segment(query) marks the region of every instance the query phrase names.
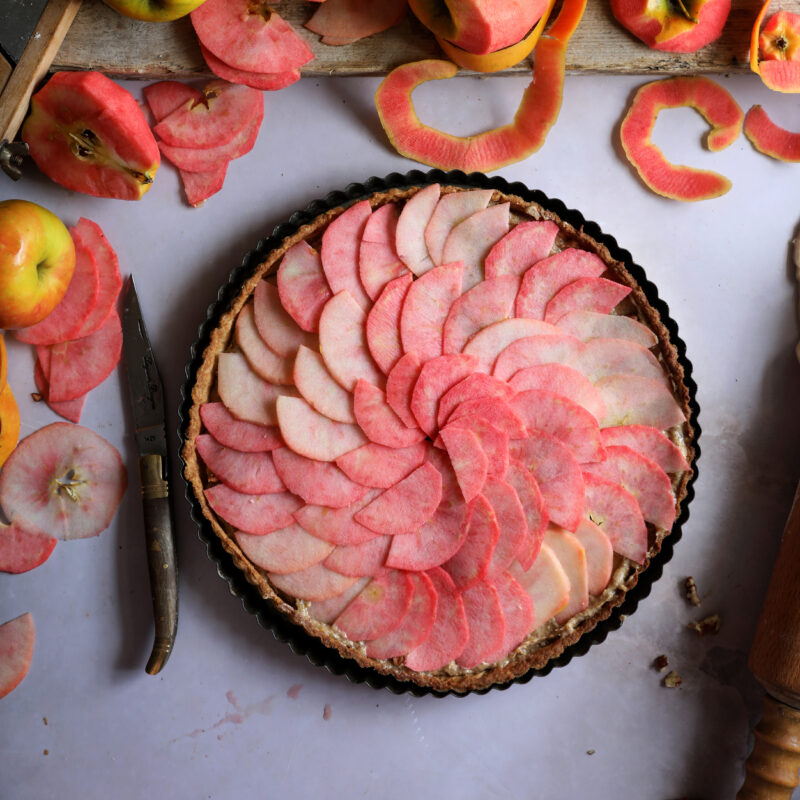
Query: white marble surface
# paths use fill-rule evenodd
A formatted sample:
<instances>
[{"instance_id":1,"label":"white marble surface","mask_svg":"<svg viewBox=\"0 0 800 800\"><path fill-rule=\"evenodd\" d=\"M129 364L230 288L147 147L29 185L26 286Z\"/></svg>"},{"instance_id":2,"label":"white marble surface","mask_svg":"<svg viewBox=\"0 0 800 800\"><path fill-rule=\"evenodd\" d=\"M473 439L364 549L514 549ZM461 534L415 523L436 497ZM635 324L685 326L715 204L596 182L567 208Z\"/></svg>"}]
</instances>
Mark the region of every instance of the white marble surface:
<instances>
[{"instance_id":1,"label":"white marble surface","mask_svg":"<svg viewBox=\"0 0 800 800\"><path fill-rule=\"evenodd\" d=\"M746 668L746 655L800 467L798 455L800 370L792 352L798 334L788 249L800 216L800 166L775 163L754 151L744 137L719 155L700 150L704 121L687 109L662 115L655 138L674 161L718 169L734 181L730 194L694 205L667 201L645 189L619 155L617 128L630 94L644 79L569 76L561 116L539 154L499 172L579 208L633 253L672 310L694 366L703 429L696 498L673 560L638 611L590 653L526 685L461 699L411 698L352 684L297 657L244 611L206 557L179 489L176 504L181 565L181 621L176 650L160 677L143 672L152 634L140 506L124 380L116 373L89 396L83 421L119 447L131 471L132 484L110 529L95 540L60 544L45 566L21 576L0 575L0 620L31 610L38 630L33 665L21 687L0 702L0 796L13 800L54 798L141 798L322 797L605 798L732 798L741 782L751 720L758 713L759 693ZM166 386L171 429L176 429L179 388L195 331L220 286L245 252L295 209L354 180L417 167L389 149L371 102L377 79L305 80L266 99L266 117L254 152L231 165L224 190L197 211L184 206L175 171L164 164L150 193L138 204L88 198L63 191L29 168L19 185L0 177L0 198L20 197L43 203L72 225L83 215L100 223L118 252L123 271L133 273ZM508 121L517 104L525 79L457 79L424 87L416 94L424 120L462 134ZM46 406L31 402L33 357L29 348L11 343L9 376L21 405L24 433L56 419ZM800 109L791 97L771 97L754 76L722 80L744 108L761 101L787 127L800 130ZM665 689L650 662L663 652L684 679L680 690ZM723 617L720 635L700 639L685 624L715 611ZM685 603L679 585L693 574L704 600L699 610ZM173 474L180 484L173 435Z\"/></svg>"}]
</instances>

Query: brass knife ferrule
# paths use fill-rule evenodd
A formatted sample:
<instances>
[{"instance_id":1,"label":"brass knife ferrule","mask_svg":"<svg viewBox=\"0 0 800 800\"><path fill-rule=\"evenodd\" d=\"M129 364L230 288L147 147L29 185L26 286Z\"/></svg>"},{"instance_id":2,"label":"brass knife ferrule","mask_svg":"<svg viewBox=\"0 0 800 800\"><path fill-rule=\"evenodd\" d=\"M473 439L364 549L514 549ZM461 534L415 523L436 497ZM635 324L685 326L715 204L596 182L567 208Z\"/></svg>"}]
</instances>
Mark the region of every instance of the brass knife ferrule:
<instances>
[{"instance_id":1,"label":"brass knife ferrule","mask_svg":"<svg viewBox=\"0 0 800 800\"><path fill-rule=\"evenodd\" d=\"M156 499L169 497L169 483L163 478L162 457L157 454L147 454L139 458L139 471L142 497L145 499Z\"/></svg>"}]
</instances>

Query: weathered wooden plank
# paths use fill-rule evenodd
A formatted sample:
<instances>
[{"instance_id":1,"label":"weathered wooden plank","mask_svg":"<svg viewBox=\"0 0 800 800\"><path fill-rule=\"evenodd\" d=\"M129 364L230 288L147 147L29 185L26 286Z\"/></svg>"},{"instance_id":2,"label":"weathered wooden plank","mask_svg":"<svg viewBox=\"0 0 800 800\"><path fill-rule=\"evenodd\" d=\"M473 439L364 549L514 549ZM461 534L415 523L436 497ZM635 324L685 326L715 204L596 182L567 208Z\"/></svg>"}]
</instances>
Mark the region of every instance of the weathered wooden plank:
<instances>
[{"instance_id":1,"label":"weathered wooden plank","mask_svg":"<svg viewBox=\"0 0 800 800\"><path fill-rule=\"evenodd\" d=\"M167 77L191 77L209 75L202 58L189 20L185 18L171 23L150 23L131 20L121 16L97 0L86 0L56 58L55 67L62 69L97 69L117 77L150 79ZM695 54L668 54L650 50L620 27L612 17L607 0L590 0L585 16L569 45L567 67L570 72L644 74L724 73L746 71L750 31L762 0L734 0L732 13L721 39ZM279 5L279 13L294 25L315 52L315 59L301 71L305 76L346 75L381 75L400 64L423 58L442 56L431 35L410 15L394 29L341 48L322 45L318 37L302 27L317 6L303 0L286 0ZM523 62L504 74L527 73L530 67ZM774 9L796 5L792 0L775 0Z\"/></svg>"}]
</instances>

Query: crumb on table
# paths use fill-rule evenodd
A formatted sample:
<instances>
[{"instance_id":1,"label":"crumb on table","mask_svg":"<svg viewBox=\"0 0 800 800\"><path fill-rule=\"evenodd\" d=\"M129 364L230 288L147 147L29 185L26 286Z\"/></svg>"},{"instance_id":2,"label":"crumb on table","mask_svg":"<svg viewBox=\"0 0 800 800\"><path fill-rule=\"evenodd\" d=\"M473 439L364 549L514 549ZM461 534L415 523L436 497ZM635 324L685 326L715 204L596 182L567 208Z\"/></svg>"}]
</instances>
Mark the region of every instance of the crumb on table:
<instances>
[{"instance_id":1,"label":"crumb on table","mask_svg":"<svg viewBox=\"0 0 800 800\"><path fill-rule=\"evenodd\" d=\"M721 618L718 614L714 614L697 621L690 622L687 627L702 636L709 634L715 634L719 633L721 626Z\"/></svg>"},{"instance_id":2,"label":"crumb on table","mask_svg":"<svg viewBox=\"0 0 800 800\"><path fill-rule=\"evenodd\" d=\"M701 601L697 589L696 584L692 576L686 578L684 585L686 592L686 598L689 603L694 606L699 606Z\"/></svg>"},{"instance_id":3,"label":"crumb on table","mask_svg":"<svg viewBox=\"0 0 800 800\"><path fill-rule=\"evenodd\" d=\"M675 670L671 670L665 677L663 681L663 685L668 688L678 688L682 683L682 679Z\"/></svg>"},{"instance_id":4,"label":"crumb on table","mask_svg":"<svg viewBox=\"0 0 800 800\"><path fill-rule=\"evenodd\" d=\"M656 657L653 662L653 667L660 672L666 669L669 664L668 657L664 654L663 654Z\"/></svg>"}]
</instances>

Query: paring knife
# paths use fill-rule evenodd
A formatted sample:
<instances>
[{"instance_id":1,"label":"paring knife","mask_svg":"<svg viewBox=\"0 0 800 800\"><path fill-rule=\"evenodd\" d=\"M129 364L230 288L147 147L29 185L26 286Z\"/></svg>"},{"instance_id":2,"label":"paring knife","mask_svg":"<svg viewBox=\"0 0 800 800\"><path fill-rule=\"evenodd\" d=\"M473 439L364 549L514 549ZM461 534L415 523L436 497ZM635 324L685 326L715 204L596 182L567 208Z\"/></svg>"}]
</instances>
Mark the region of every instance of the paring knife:
<instances>
[{"instance_id":1,"label":"paring knife","mask_svg":"<svg viewBox=\"0 0 800 800\"><path fill-rule=\"evenodd\" d=\"M123 308L123 348L136 432L147 551L155 626L155 642L145 670L150 674L156 674L163 668L173 648L178 625L178 581L173 519L170 499L168 457L163 388L152 349L146 331L132 277L128 277Z\"/></svg>"},{"instance_id":2,"label":"paring knife","mask_svg":"<svg viewBox=\"0 0 800 800\"><path fill-rule=\"evenodd\" d=\"M0 25L0 167L15 180L21 176L20 168L23 155L27 154L27 145L13 141L27 112L31 96L40 80L45 76L81 4L81 0L1 0Z\"/></svg>"}]
</instances>

